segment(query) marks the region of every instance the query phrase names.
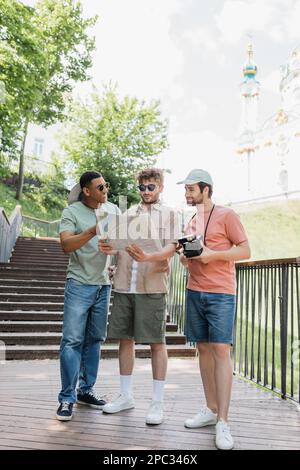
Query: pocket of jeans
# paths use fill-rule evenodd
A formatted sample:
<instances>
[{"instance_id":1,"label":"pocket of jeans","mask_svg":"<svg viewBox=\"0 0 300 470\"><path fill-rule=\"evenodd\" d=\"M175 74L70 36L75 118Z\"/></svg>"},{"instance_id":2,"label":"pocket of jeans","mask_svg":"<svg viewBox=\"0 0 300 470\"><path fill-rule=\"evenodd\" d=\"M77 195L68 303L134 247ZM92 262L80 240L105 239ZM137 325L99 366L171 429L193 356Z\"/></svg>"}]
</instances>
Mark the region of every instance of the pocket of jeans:
<instances>
[{"instance_id":1,"label":"pocket of jeans","mask_svg":"<svg viewBox=\"0 0 300 470\"><path fill-rule=\"evenodd\" d=\"M67 280L67 284L71 284L80 286L84 285L83 283L79 281L72 278L70 278Z\"/></svg>"}]
</instances>

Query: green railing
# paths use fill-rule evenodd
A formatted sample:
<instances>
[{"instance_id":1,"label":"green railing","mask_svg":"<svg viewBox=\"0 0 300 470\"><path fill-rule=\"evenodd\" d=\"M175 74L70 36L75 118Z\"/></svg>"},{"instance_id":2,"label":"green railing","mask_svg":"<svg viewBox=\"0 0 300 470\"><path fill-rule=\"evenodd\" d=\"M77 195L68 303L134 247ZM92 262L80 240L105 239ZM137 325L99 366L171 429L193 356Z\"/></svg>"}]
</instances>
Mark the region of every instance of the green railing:
<instances>
[{"instance_id":1,"label":"green railing","mask_svg":"<svg viewBox=\"0 0 300 470\"><path fill-rule=\"evenodd\" d=\"M271 260L236 263L237 283L237 299L233 355L235 374L246 378L253 382L278 394L283 398L289 398L300 404L300 257L291 259ZM184 328L186 313L186 291L187 271L181 264L177 255L172 261L171 267L170 286L168 298L168 311L171 321L178 324L180 333L184 332Z\"/></svg>"},{"instance_id":2,"label":"green railing","mask_svg":"<svg viewBox=\"0 0 300 470\"><path fill-rule=\"evenodd\" d=\"M59 228L60 220L51 221L51 222L40 219L22 215L22 227L21 232L22 236L31 237L44 237L59 238Z\"/></svg>"}]
</instances>

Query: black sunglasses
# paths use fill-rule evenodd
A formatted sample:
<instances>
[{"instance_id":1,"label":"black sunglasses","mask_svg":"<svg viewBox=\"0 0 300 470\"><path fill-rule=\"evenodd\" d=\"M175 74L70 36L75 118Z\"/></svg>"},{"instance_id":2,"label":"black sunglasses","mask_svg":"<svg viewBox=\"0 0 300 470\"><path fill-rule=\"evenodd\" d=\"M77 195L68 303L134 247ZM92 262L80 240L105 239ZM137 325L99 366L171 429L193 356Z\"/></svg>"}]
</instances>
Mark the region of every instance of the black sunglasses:
<instances>
[{"instance_id":1,"label":"black sunglasses","mask_svg":"<svg viewBox=\"0 0 300 470\"><path fill-rule=\"evenodd\" d=\"M139 191L143 192L147 190L147 189L151 192L152 192L160 186L156 184L152 184L144 185L146 184L141 184L136 187L140 190Z\"/></svg>"},{"instance_id":2,"label":"black sunglasses","mask_svg":"<svg viewBox=\"0 0 300 470\"><path fill-rule=\"evenodd\" d=\"M108 189L110 188L110 184L108 182L103 185L100 185L96 186L96 189L102 192L104 188Z\"/></svg>"}]
</instances>

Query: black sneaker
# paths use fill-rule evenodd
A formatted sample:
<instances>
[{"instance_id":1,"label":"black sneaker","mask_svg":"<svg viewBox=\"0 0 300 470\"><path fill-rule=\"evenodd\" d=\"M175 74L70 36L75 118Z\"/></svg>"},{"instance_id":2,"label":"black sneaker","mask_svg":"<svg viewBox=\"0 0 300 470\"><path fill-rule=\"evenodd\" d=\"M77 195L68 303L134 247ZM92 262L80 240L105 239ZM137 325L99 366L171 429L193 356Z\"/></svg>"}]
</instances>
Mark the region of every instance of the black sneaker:
<instances>
[{"instance_id":1,"label":"black sneaker","mask_svg":"<svg viewBox=\"0 0 300 470\"><path fill-rule=\"evenodd\" d=\"M84 393L78 392L77 395L77 399L76 403L89 406L89 407L102 410L103 406L107 403L106 402L103 398L104 397L97 396L97 394L92 390L89 391Z\"/></svg>"},{"instance_id":2,"label":"black sneaker","mask_svg":"<svg viewBox=\"0 0 300 470\"><path fill-rule=\"evenodd\" d=\"M73 403L72 403L65 401L61 403L57 411L56 416L58 420L63 421L70 421L72 418L73 412L72 414L73 407Z\"/></svg>"}]
</instances>

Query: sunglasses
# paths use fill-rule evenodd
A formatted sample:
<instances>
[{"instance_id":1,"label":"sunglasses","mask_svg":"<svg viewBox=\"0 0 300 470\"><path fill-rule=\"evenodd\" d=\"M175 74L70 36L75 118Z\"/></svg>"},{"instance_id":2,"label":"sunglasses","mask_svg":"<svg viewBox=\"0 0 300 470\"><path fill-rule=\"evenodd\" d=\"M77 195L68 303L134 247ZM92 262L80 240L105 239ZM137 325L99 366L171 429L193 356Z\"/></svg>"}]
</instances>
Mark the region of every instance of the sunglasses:
<instances>
[{"instance_id":1,"label":"sunglasses","mask_svg":"<svg viewBox=\"0 0 300 470\"><path fill-rule=\"evenodd\" d=\"M96 189L102 192L104 188L108 189L110 188L110 184L108 182L103 185L100 185L96 186Z\"/></svg>"},{"instance_id":2,"label":"sunglasses","mask_svg":"<svg viewBox=\"0 0 300 470\"><path fill-rule=\"evenodd\" d=\"M137 187L141 193L142 192L143 192L147 190L147 189L151 192L152 192L156 189L159 188L159 185L155 184L151 184L145 185L146 184L141 184L137 186Z\"/></svg>"}]
</instances>

